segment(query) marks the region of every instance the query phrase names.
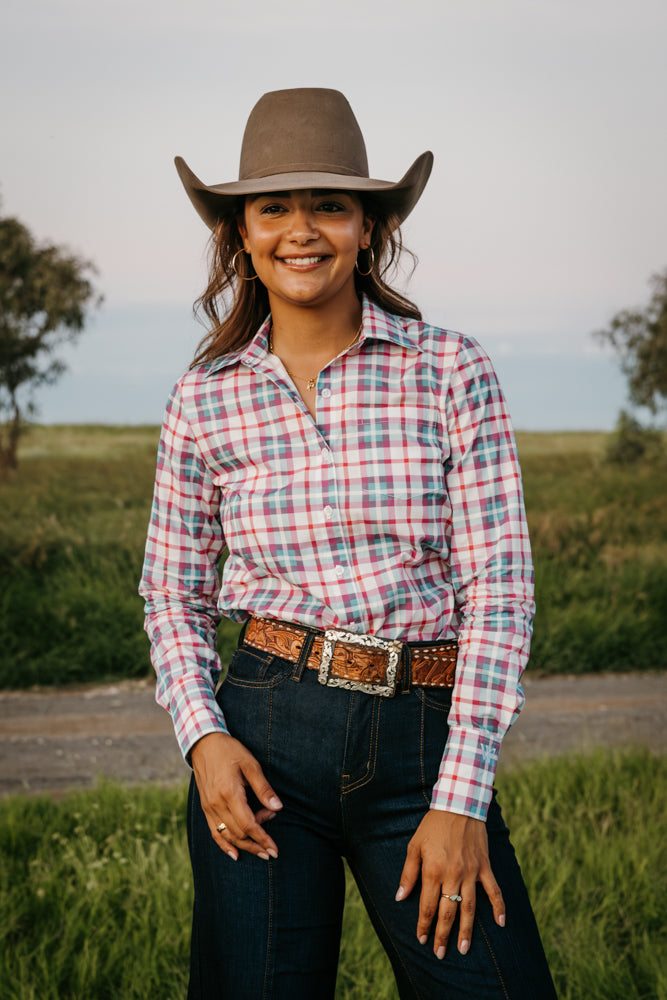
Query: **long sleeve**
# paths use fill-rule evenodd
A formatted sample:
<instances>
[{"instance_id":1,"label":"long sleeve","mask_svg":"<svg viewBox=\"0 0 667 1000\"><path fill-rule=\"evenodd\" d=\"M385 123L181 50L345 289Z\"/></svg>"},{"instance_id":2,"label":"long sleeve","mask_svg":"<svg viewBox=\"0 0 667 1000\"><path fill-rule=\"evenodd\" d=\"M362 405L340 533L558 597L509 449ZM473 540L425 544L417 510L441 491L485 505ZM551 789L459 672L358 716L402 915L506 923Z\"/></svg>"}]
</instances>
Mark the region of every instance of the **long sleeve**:
<instances>
[{"instance_id":1,"label":"long sleeve","mask_svg":"<svg viewBox=\"0 0 667 1000\"><path fill-rule=\"evenodd\" d=\"M184 410L180 389L177 385L168 403L159 444L155 487L140 592L146 599L146 630L150 639L152 660L157 676L156 701L170 712L182 753L186 758L194 743L209 732L226 731L224 719L214 699L215 685L220 673L220 663L216 652L217 602L219 588L218 569L224 541L219 515L219 492L204 462Z\"/></svg>"},{"instance_id":2,"label":"long sleeve","mask_svg":"<svg viewBox=\"0 0 667 1000\"><path fill-rule=\"evenodd\" d=\"M484 819L489 805L501 739L522 708L523 694L519 681L528 659L533 615L533 573L516 446L505 402L490 361L473 341L465 341L451 376L445 405L450 454L446 467L446 482L452 511L449 537L451 579L460 620L457 676L449 718L450 732L431 806Z\"/></svg>"}]
</instances>

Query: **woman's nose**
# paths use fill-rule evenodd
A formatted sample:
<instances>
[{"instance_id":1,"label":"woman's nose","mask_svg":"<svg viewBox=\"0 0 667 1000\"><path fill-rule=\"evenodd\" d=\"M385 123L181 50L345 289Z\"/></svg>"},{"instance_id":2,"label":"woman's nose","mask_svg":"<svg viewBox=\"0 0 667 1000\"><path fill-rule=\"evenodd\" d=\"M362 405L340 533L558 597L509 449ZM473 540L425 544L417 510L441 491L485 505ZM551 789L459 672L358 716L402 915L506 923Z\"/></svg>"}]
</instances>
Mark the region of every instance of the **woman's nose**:
<instances>
[{"instance_id":1,"label":"woman's nose","mask_svg":"<svg viewBox=\"0 0 667 1000\"><path fill-rule=\"evenodd\" d=\"M304 209L296 209L291 215L289 231L289 238L299 242L307 241L319 237L319 231L317 227L315 217L311 211Z\"/></svg>"}]
</instances>

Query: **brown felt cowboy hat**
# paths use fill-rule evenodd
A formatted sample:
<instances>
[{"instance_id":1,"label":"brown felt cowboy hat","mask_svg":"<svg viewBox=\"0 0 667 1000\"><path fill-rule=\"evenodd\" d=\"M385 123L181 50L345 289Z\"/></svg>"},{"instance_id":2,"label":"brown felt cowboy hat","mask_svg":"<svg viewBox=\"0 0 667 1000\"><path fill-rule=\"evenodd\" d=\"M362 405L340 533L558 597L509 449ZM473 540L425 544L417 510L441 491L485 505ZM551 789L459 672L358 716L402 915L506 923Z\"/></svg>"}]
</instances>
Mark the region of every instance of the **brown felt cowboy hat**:
<instances>
[{"instance_id":1,"label":"brown felt cowboy hat","mask_svg":"<svg viewBox=\"0 0 667 1000\"><path fill-rule=\"evenodd\" d=\"M371 195L402 222L415 206L429 178L433 161L432 152L426 152L419 156L401 180L395 183L370 178L364 139L354 114L346 98L337 90L317 88L301 88L270 92L262 96L253 109L247 122L242 145L238 181L207 186L197 178L180 156L175 158L176 168L187 193L200 216L211 229L220 218L237 212L240 196L280 191L307 189L347 190Z\"/></svg>"}]
</instances>

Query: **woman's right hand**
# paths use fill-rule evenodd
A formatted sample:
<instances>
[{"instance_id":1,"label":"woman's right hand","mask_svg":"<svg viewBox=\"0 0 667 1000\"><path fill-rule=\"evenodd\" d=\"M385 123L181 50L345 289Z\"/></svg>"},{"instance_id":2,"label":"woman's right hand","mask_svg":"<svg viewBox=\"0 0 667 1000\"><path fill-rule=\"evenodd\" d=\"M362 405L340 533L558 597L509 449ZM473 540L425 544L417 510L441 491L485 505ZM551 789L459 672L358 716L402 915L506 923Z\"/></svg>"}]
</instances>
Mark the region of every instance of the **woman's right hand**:
<instances>
[{"instance_id":1,"label":"woman's right hand","mask_svg":"<svg viewBox=\"0 0 667 1000\"><path fill-rule=\"evenodd\" d=\"M273 817L283 804L266 780L258 760L237 740L227 733L211 733L201 738L192 748L190 757L203 809L213 838L224 851L236 861L239 856L238 851L243 850L267 860L278 856L277 846L261 825ZM248 784L264 807L254 814L245 795ZM222 833L216 828L224 823Z\"/></svg>"}]
</instances>

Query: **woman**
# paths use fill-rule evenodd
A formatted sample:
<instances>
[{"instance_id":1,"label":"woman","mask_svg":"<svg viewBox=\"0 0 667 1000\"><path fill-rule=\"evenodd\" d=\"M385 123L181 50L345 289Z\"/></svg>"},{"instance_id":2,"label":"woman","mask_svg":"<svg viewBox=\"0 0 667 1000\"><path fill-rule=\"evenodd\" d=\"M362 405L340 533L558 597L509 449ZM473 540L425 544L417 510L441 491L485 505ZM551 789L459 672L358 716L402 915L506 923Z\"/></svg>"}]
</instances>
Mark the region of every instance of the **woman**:
<instances>
[{"instance_id":1,"label":"woman","mask_svg":"<svg viewBox=\"0 0 667 1000\"><path fill-rule=\"evenodd\" d=\"M386 284L382 276L400 250L399 225L415 205L429 177L433 155L422 154L398 184L369 178L363 137L346 99L335 90L301 89L265 94L252 111L243 140L239 181L208 188L177 158L178 173L197 211L213 231L210 281L201 301L212 325L190 370L172 392L163 427L142 586L160 703L170 710L184 755L193 767L188 830L195 885L190 998L332 997L340 938L345 856L394 969L400 997L549 998L554 992L534 919L492 788L499 742L523 704L519 682L528 654L532 609L532 572L514 440L491 363L473 341L423 324L418 309ZM221 613L245 625L225 681L214 695L220 672L214 633ZM225 545L229 553L219 585L218 566Z\"/></svg>"}]
</instances>

